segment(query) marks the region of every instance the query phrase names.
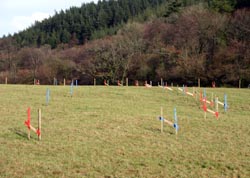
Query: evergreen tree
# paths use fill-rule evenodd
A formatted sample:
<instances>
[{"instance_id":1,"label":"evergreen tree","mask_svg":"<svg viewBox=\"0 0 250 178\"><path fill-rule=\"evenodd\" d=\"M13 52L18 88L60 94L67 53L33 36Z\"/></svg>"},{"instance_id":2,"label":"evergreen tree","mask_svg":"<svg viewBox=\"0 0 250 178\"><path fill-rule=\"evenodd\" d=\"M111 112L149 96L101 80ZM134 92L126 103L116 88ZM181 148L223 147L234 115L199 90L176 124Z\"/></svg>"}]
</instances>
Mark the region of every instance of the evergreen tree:
<instances>
[{"instance_id":1,"label":"evergreen tree","mask_svg":"<svg viewBox=\"0 0 250 178\"><path fill-rule=\"evenodd\" d=\"M65 28L61 33L60 35L60 39L61 43L68 43L70 40L71 35L70 34Z\"/></svg>"},{"instance_id":2,"label":"evergreen tree","mask_svg":"<svg viewBox=\"0 0 250 178\"><path fill-rule=\"evenodd\" d=\"M52 49L56 48L58 43L56 42L58 42L56 33L54 30L53 32L49 38L48 39L48 43L51 47Z\"/></svg>"},{"instance_id":3,"label":"evergreen tree","mask_svg":"<svg viewBox=\"0 0 250 178\"><path fill-rule=\"evenodd\" d=\"M236 0L209 0L208 2L210 7L216 11L221 12L232 12L234 9L236 4Z\"/></svg>"}]
</instances>

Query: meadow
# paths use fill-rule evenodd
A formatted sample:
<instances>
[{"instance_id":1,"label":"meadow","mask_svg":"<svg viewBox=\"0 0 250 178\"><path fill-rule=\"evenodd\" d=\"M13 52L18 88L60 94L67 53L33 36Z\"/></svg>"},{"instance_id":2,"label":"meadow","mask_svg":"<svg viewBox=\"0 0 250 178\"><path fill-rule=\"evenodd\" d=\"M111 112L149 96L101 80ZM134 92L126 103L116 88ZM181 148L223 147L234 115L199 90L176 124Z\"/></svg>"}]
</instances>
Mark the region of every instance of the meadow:
<instances>
[{"instance_id":1,"label":"meadow","mask_svg":"<svg viewBox=\"0 0 250 178\"><path fill-rule=\"evenodd\" d=\"M210 98L212 92L222 100L225 92L227 94L229 107L228 112L224 112L223 107L219 106L219 119L208 113L206 119L198 101L194 98L183 94L175 88L173 92L158 87L148 88L143 87L87 86L74 87L72 98L70 94L70 86L0 85L0 177L108 177L220 177L250 177L250 89L218 88L207 88L207 97ZM23 124L27 117L27 107L31 107L31 124L37 127L37 111L40 107L42 111L42 140L38 142L36 133L31 133L31 139L27 140L27 127ZM174 121L173 109L177 108L178 123L180 128L177 135L172 127L165 125L161 134L159 117L162 106L164 118ZM51 97L48 105L46 105L46 91L49 87Z\"/></svg>"}]
</instances>

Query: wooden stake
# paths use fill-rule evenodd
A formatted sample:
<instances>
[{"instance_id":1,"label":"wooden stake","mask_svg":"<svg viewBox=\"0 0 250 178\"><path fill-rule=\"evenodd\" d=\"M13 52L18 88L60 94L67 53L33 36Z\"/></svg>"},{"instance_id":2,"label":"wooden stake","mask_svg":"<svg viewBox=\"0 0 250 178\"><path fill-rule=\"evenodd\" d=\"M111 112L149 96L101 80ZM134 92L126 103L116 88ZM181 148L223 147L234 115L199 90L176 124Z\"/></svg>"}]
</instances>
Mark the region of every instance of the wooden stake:
<instances>
[{"instance_id":1,"label":"wooden stake","mask_svg":"<svg viewBox=\"0 0 250 178\"><path fill-rule=\"evenodd\" d=\"M212 91L211 102L212 103L214 104L214 95ZM212 107L214 107L213 105Z\"/></svg>"},{"instance_id":2,"label":"wooden stake","mask_svg":"<svg viewBox=\"0 0 250 178\"><path fill-rule=\"evenodd\" d=\"M9 78L5 77L5 82L6 86L8 83L8 79Z\"/></svg>"},{"instance_id":3,"label":"wooden stake","mask_svg":"<svg viewBox=\"0 0 250 178\"><path fill-rule=\"evenodd\" d=\"M128 78L126 78L126 86L128 86Z\"/></svg>"},{"instance_id":4,"label":"wooden stake","mask_svg":"<svg viewBox=\"0 0 250 178\"><path fill-rule=\"evenodd\" d=\"M207 103L206 97L205 97L202 99L203 103L203 107L205 114L204 112L204 117L206 120L207 109L206 103ZM205 107L206 109L204 109Z\"/></svg>"},{"instance_id":5,"label":"wooden stake","mask_svg":"<svg viewBox=\"0 0 250 178\"><path fill-rule=\"evenodd\" d=\"M96 78L94 78L94 86L96 86Z\"/></svg>"},{"instance_id":6,"label":"wooden stake","mask_svg":"<svg viewBox=\"0 0 250 178\"><path fill-rule=\"evenodd\" d=\"M38 136L38 140L41 140L41 109L38 109L38 129L40 134Z\"/></svg>"},{"instance_id":7,"label":"wooden stake","mask_svg":"<svg viewBox=\"0 0 250 178\"><path fill-rule=\"evenodd\" d=\"M30 129L28 127L28 138L30 141Z\"/></svg>"},{"instance_id":8,"label":"wooden stake","mask_svg":"<svg viewBox=\"0 0 250 178\"><path fill-rule=\"evenodd\" d=\"M241 88L241 79L239 79L239 88Z\"/></svg>"},{"instance_id":9,"label":"wooden stake","mask_svg":"<svg viewBox=\"0 0 250 178\"><path fill-rule=\"evenodd\" d=\"M163 116L163 108L161 106L161 133L163 133L163 121L164 123Z\"/></svg>"},{"instance_id":10,"label":"wooden stake","mask_svg":"<svg viewBox=\"0 0 250 178\"><path fill-rule=\"evenodd\" d=\"M198 78L198 86L200 89L200 78Z\"/></svg>"},{"instance_id":11,"label":"wooden stake","mask_svg":"<svg viewBox=\"0 0 250 178\"><path fill-rule=\"evenodd\" d=\"M219 109L218 104L218 96L217 98L216 96L215 101L216 112L219 112L219 110L218 107Z\"/></svg>"},{"instance_id":12,"label":"wooden stake","mask_svg":"<svg viewBox=\"0 0 250 178\"><path fill-rule=\"evenodd\" d=\"M54 82L53 83L54 85L58 85L57 80L58 79L54 77Z\"/></svg>"},{"instance_id":13,"label":"wooden stake","mask_svg":"<svg viewBox=\"0 0 250 178\"><path fill-rule=\"evenodd\" d=\"M72 82L70 88L70 92L72 98L73 95L73 82Z\"/></svg>"},{"instance_id":14,"label":"wooden stake","mask_svg":"<svg viewBox=\"0 0 250 178\"><path fill-rule=\"evenodd\" d=\"M198 99L198 95L197 88L195 88L196 102Z\"/></svg>"},{"instance_id":15,"label":"wooden stake","mask_svg":"<svg viewBox=\"0 0 250 178\"><path fill-rule=\"evenodd\" d=\"M38 131L31 125L30 124L30 129L36 133Z\"/></svg>"},{"instance_id":16,"label":"wooden stake","mask_svg":"<svg viewBox=\"0 0 250 178\"><path fill-rule=\"evenodd\" d=\"M28 128L28 138L30 141L30 124L31 126L30 122L31 118L30 108L28 108L27 113L27 121L25 121L25 124Z\"/></svg>"},{"instance_id":17,"label":"wooden stake","mask_svg":"<svg viewBox=\"0 0 250 178\"><path fill-rule=\"evenodd\" d=\"M64 87L66 83L65 78L64 77Z\"/></svg>"},{"instance_id":18,"label":"wooden stake","mask_svg":"<svg viewBox=\"0 0 250 178\"><path fill-rule=\"evenodd\" d=\"M163 86L163 79L161 77L161 86Z\"/></svg>"},{"instance_id":19,"label":"wooden stake","mask_svg":"<svg viewBox=\"0 0 250 178\"><path fill-rule=\"evenodd\" d=\"M207 111L213 114L215 114L215 111L208 109L207 110Z\"/></svg>"}]
</instances>

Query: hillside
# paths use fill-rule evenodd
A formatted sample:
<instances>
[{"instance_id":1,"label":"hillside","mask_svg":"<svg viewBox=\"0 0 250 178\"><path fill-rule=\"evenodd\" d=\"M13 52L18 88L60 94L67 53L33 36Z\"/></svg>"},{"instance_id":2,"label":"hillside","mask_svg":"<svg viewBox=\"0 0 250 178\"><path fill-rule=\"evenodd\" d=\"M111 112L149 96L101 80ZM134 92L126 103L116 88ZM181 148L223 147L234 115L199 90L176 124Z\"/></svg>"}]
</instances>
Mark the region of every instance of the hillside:
<instances>
[{"instance_id":1,"label":"hillside","mask_svg":"<svg viewBox=\"0 0 250 178\"><path fill-rule=\"evenodd\" d=\"M119 0L117 1L113 0L105 1L99 1L97 4L93 3L82 4L82 7L72 7L65 11L56 12L54 16L41 22L36 22L33 26L22 32L14 35L14 37L19 45L24 46L40 46L45 44L49 44L52 48L56 48L60 44L64 44L71 43L71 45L84 44L88 40L94 39L103 36L114 34L121 25L125 23L130 19L132 19L138 15L143 13L147 9L153 9L164 4L173 4L167 0Z\"/></svg>"},{"instance_id":2,"label":"hillside","mask_svg":"<svg viewBox=\"0 0 250 178\"><path fill-rule=\"evenodd\" d=\"M168 81L182 84L195 85L198 78L202 80L203 86L210 86L212 81L216 81L217 86L239 86L238 81L244 87L250 83L250 54L249 50L250 42L250 16L249 3L243 0L239 1L229 0L220 1L216 0L207 1L199 0L184 0L174 1L160 0L156 1L150 0L109 0L96 3L84 4L80 7L73 7L68 10L57 13L52 17L36 24L24 31L14 35L0 39L0 83L4 82L5 77L8 77L10 83L21 83L32 84L34 78L40 79L41 84L51 84L56 77L61 84L65 77L69 82L73 79L78 79L80 84L93 84L93 78L97 78L98 84L103 84L104 79L109 80L111 84L116 84L117 80L124 80L127 76L132 83L136 80L145 81L150 80L157 84L161 77Z\"/></svg>"}]
</instances>

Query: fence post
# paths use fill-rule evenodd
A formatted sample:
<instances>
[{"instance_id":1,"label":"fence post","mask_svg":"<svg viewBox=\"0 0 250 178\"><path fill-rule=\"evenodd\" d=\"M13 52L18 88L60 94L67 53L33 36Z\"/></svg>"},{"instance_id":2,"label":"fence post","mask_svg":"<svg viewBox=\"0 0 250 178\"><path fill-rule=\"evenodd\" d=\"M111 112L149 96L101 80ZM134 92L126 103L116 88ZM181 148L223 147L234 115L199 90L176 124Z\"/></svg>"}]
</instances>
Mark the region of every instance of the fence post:
<instances>
[{"instance_id":1,"label":"fence post","mask_svg":"<svg viewBox=\"0 0 250 178\"><path fill-rule=\"evenodd\" d=\"M218 101L218 96L217 98L216 96L215 101L216 112L219 112Z\"/></svg>"},{"instance_id":2,"label":"fence post","mask_svg":"<svg viewBox=\"0 0 250 178\"><path fill-rule=\"evenodd\" d=\"M41 140L41 109L38 109L38 134L39 132L38 136L38 140Z\"/></svg>"},{"instance_id":3,"label":"fence post","mask_svg":"<svg viewBox=\"0 0 250 178\"><path fill-rule=\"evenodd\" d=\"M30 141L30 125L31 113L30 108L28 108L27 113L28 117L27 121L28 131L28 138Z\"/></svg>"}]
</instances>

